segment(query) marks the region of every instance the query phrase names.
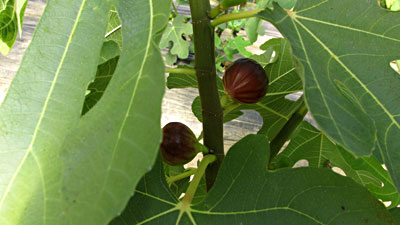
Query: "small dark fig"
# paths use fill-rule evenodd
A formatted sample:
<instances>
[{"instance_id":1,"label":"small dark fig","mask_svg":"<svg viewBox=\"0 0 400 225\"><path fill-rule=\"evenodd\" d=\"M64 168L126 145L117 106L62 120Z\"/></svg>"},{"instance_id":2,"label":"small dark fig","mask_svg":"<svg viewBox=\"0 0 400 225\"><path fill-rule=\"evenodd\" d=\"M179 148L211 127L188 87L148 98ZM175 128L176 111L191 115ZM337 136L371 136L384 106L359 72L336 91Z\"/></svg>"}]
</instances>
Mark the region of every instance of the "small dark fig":
<instances>
[{"instance_id":1,"label":"small dark fig","mask_svg":"<svg viewBox=\"0 0 400 225\"><path fill-rule=\"evenodd\" d=\"M223 77L223 84L225 90L234 101L239 102L243 104L251 104L256 103L264 97L267 92L269 83L268 78L262 66L255 61L251 59L246 58L242 58L237 60L227 68Z\"/></svg>"},{"instance_id":2,"label":"small dark fig","mask_svg":"<svg viewBox=\"0 0 400 225\"><path fill-rule=\"evenodd\" d=\"M179 165L183 165L191 161L199 152L204 151L205 147L198 142L194 134L189 127L181 123L177 122L171 122L163 127L163 139L160 145L160 149L164 162L170 165L174 166Z\"/></svg>"}]
</instances>

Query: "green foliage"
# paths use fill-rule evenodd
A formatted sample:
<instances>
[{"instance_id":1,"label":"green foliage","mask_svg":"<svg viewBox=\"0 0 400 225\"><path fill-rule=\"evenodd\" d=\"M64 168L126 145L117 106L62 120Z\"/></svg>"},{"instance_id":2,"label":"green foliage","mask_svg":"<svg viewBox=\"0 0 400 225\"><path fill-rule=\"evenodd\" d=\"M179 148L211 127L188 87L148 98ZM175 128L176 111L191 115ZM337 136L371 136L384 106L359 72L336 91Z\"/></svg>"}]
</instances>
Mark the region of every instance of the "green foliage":
<instances>
[{"instance_id":1,"label":"green foliage","mask_svg":"<svg viewBox=\"0 0 400 225\"><path fill-rule=\"evenodd\" d=\"M226 56L226 58L232 61L234 60L234 57L233 56L238 53L246 57L251 57L249 56L253 55L244 48L251 45L251 42L246 40L244 40L243 36L238 35L233 39L232 39L229 37L228 37L226 46L224 48L224 52Z\"/></svg>"},{"instance_id":2,"label":"green foliage","mask_svg":"<svg viewBox=\"0 0 400 225\"><path fill-rule=\"evenodd\" d=\"M214 186L202 202L184 208L169 190L164 179L161 160L157 161L152 171L145 175L138 187L134 196L129 202L125 211L111 222L111 225L136 223L157 224L161 223L166 224L259 224L268 221L270 225L290 224L294 221L298 224L363 224L367 222L373 224L394 224L394 220L389 213L379 201L375 199L361 186L350 179L336 174L326 169L307 168L289 169L283 169L276 172L267 172L266 167L269 156L269 144L267 139L260 135L249 135L234 145L229 151L221 168Z\"/></svg>"},{"instance_id":3,"label":"green foliage","mask_svg":"<svg viewBox=\"0 0 400 225\"><path fill-rule=\"evenodd\" d=\"M239 5L247 2L247 0L222 0L221 4L225 10L226 9L227 9L233 6Z\"/></svg>"},{"instance_id":4,"label":"green foliage","mask_svg":"<svg viewBox=\"0 0 400 225\"><path fill-rule=\"evenodd\" d=\"M400 0L382 0L381 3L384 7L389 9L393 11L400 11Z\"/></svg>"},{"instance_id":5,"label":"green foliage","mask_svg":"<svg viewBox=\"0 0 400 225\"><path fill-rule=\"evenodd\" d=\"M397 223L400 223L400 208L394 208L389 211L390 212Z\"/></svg>"},{"instance_id":6,"label":"green foliage","mask_svg":"<svg viewBox=\"0 0 400 225\"><path fill-rule=\"evenodd\" d=\"M96 76L94 81L89 85L88 89L89 93L86 95L83 108L82 111L82 115L86 114L100 99L107 87L117 66L119 57L117 56L98 66Z\"/></svg>"},{"instance_id":7,"label":"green foliage","mask_svg":"<svg viewBox=\"0 0 400 225\"><path fill-rule=\"evenodd\" d=\"M400 23L400 17L395 13L383 10L374 0L357 0L358 7L354 7L354 2L330 1L299 2L293 12L285 11L275 4L273 11L267 10L260 14L262 18L277 22L277 26L292 44L294 54L304 66L305 82L305 95L308 106L315 120L323 131L336 142L359 156L364 156L372 153L385 163L397 188L400 189L400 164L391 161L400 157L399 149L400 125L399 117L400 109L394 99L400 99L400 82L396 73L389 66L390 60L400 58L399 52L391 49L400 48L400 33L398 29L392 29L393 25ZM374 43L374 48L366 48L370 43ZM367 15L366 17L356 17L351 15L361 15Z\"/></svg>"},{"instance_id":8,"label":"green foliage","mask_svg":"<svg viewBox=\"0 0 400 225\"><path fill-rule=\"evenodd\" d=\"M190 177L187 177L187 178L179 180L170 184L169 187L174 194L176 198L180 198L181 194L185 192L185 191L188 187L190 181ZM165 176L167 179L169 178L180 174L186 172L184 167L182 166L172 166L165 163L163 163L164 168Z\"/></svg>"},{"instance_id":9,"label":"green foliage","mask_svg":"<svg viewBox=\"0 0 400 225\"><path fill-rule=\"evenodd\" d=\"M7 55L11 49L17 39L18 33L22 34L22 26L24 13L27 2L27 0L0 0L0 51L3 55Z\"/></svg>"},{"instance_id":10,"label":"green foliage","mask_svg":"<svg viewBox=\"0 0 400 225\"><path fill-rule=\"evenodd\" d=\"M258 0L255 8L266 9L253 18L230 21L217 27L215 34L215 46L211 46L213 37L206 32L203 45L208 54L196 45L196 59L206 67L179 65L176 73L170 72L165 86L165 67L159 48L169 48L164 61L170 65L194 51L191 18L181 15L170 14L171 1L147 0L49 1L6 98L0 108L0 224L20 225L31 224L95 225L104 224L263 224L266 220L270 224L399 224L400 150L400 88L399 74L390 67L399 57L400 29L395 29L400 20L397 11L399 0L381 0L382 8L375 0ZM229 150L219 171L194 176L201 184L194 189L186 168L165 166L158 155L161 138L161 104L165 88L202 88L197 82L217 70L221 71L239 55L256 60L265 69L270 82L267 95L257 104L241 105L225 114L221 125L242 115L245 109L260 113L263 124L257 135L246 136ZM0 50L4 55L9 52L22 26L23 14L27 0L0 0ZM211 102L218 108L207 112L201 105L200 96L193 101L192 110L200 122L217 118L221 109L217 97L227 106L232 100L226 100L221 77L216 77L216 85L209 82L207 90L215 92L215 97L202 93L203 103ZM263 55L253 55L245 49L257 39L263 19L273 22L286 38L273 38L262 45ZM305 109L304 103L310 111L319 129L303 121L299 127L294 127L284 135L289 120L300 107ZM276 149L275 140L291 141L272 160L269 140L273 140L272 149ZM306 159L310 165L305 168L291 168L297 161ZM333 166L344 170L346 178L331 171ZM218 176L212 188L208 191L210 176ZM194 197L190 202L180 199L183 193ZM203 0L205 5L197 0L195 12L209 3ZM213 59L205 57L216 51L215 68ZM304 93L300 100L292 101L294 92L298 96ZM205 139L215 138L205 129ZM245 27L249 40L240 34ZM241 7L225 14L247 10ZM187 4L188 0L178 0L175 4ZM207 31L213 30L208 26L198 26ZM172 182L170 178L178 175L179 180ZM207 21L204 7L202 21ZM386 208L381 202L392 202ZM229 1L236 5L245 1Z\"/></svg>"},{"instance_id":11,"label":"green foliage","mask_svg":"<svg viewBox=\"0 0 400 225\"><path fill-rule=\"evenodd\" d=\"M230 121L242 115L241 110L254 110L258 112L263 119L263 125L258 134L265 134L269 139L273 139L288 120L294 111L296 110L300 103L289 100L285 98L286 95L300 91L302 87L301 81L296 71L289 42L284 39L272 39L263 45L262 48L269 52L269 49L275 50L276 54L277 54L272 63L266 63L270 61L269 57L259 59L266 64L265 69L270 81L268 93L261 101L255 104L247 105L242 105L229 113L224 118L224 122ZM170 88L183 87L191 87L196 88L197 86L194 79L189 75L185 75L181 74L179 79L168 78L168 83L171 84L173 80L173 85L169 86ZM195 116L202 122L200 101L197 97L192 104L192 109ZM221 80L219 79L218 85L221 96L224 92ZM192 83L186 82L190 79Z\"/></svg>"},{"instance_id":12,"label":"green foliage","mask_svg":"<svg viewBox=\"0 0 400 225\"><path fill-rule=\"evenodd\" d=\"M166 28L160 43L159 46L162 49L170 47L169 54L173 56L177 55L176 56L182 59L187 59L189 52L188 50L189 46L189 42L183 39L182 35L189 35L193 34L193 32L191 24L186 22L186 17L182 15L178 15L173 21L174 22L168 24ZM168 61L173 63L173 60Z\"/></svg>"},{"instance_id":13,"label":"green foliage","mask_svg":"<svg viewBox=\"0 0 400 225\"><path fill-rule=\"evenodd\" d=\"M158 150L158 143L161 137L160 122L162 96L164 92L164 66L158 48L152 44L160 41L160 33L166 24L169 2L151 2L153 7L146 1L119 2L116 6L126 28L122 31L124 47L114 76L98 104L81 118L81 112L87 86L95 75L108 22L109 1L94 1L61 2L49 1L38 26L38 30L25 54L20 68L0 109L0 146L2 166L0 192L0 224L81 224L105 224L122 210L137 183L143 174L150 169ZM136 18L131 15L140 16L141 23L136 23ZM148 136L143 136L142 129L146 129Z\"/></svg>"},{"instance_id":14,"label":"green foliage","mask_svg":"<svg viewBox=\"0 0 400 225\"><path fill-rule=\"evenodd\" d=\"M271 165L274 167L292 167L298 161L304 159L308 161L310 167L315 167L319 168L328 167L337 167L342 169L346 175L362 185L366 186L371 193L383 201L392 202L391 207L396 207L400 201L400 196L395 187L388 173L374 156L356 158L356 157L346 150L332 142L325 134L306 122L302 122L304 123L298 127L289 144L283 152L273 159Z\"/></svg>"}]
</instances>

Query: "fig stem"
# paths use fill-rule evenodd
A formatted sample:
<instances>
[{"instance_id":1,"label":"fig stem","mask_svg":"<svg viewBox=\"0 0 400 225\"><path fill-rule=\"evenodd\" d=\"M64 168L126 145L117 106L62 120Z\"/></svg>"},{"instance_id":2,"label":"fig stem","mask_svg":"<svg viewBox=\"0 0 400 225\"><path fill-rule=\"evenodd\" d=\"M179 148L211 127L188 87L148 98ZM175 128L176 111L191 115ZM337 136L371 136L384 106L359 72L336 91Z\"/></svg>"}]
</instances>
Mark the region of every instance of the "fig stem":
<instances>
[{"instance_id":1,"label":"fig stem","mask_svg":"<svg viewBox=\"0 0 400 225\"><path fill-rule=\"evenodd\" d=\"M191 75L196 75L196 73L195 69L187 68L166 68L166 73L184 74Z\"/></svg>"},{"instance_id":2,"label":"fig stem","mask_svg":"<svg viewBox=\"0 0 400 225\"><path fill-rule=\"evenodd\" d=\"M200 152L204 154L209 154L210 152L208 148L202 144L201 143L197 143L196 150L197 148L198 153L200 153Z\"/></svg>"},{"instance_id":3,"label":"fig stem","mask_svg":"<svg viewBox=\"0 0 400 225\"><path fill-rule=\"evenodd\" d=\"M181 180L190 176L196 173L197 169L193 168L194 169L189 169L189 170L175 176L169 177L167 179L168 186L171 186L171 184L177 181Z\"/></svg>"},{"instance_id":4,"label":"fig stem","mask_svg":"<svg viewBox=\"0 0 400 225\"><path fill-rule=\"evenodd\" d=\"M175 18L178 14L178 11L173 1L172 4L172 5L174 12L173 14L176 16L174 16Z\"/></svg>"},{"instance_id":5,"label":"fig stem","mask_svg":"<svg viewBox=\"0 0 400 225\"><path fill-rule=\"evenodd\" d=\"M253 17L257 14L263 10L261 9L253 9L255 10L250 10L236 13L232 13L223 15L214 19L210 24L213 27L215 27L219 25L220 24L234 20L236 20Z\"/></svg>"},{"instance_id":6,"label":"fig stem","mask_svg":"<svg viewBox=\"0 0 400 225\"><path fill-rule=\"evenodd\" d=\"M224 105L223 113L224 117L229 113L235 109L240 106L240 103L234 102L232 102L230 103L225 106Z\"/></svg>"},{"instance_id":7,"label":"fig stem","mask_svg":"<svg viewBox=\"0 0 400 225\"><path fill-rule=\"evenodd\" d=\"M273 158L277 155L282 147L285 143L290 137L292 133L293 133L303 120L308 111L308 109L304 101L303 95L298 101L300 104L297 109L283 127L278 134L270 143L270 162L271 162Z\"/></svg>"},{"instance_id":8,"label":"fig stem","mask_svg":"<svg viewBox=\"0 0 400 225\"><path fill-rule=\"evenodd\" d=\"M189 186L182 201L182 203L186 205L190 205L192 201L199 184L205 172L208 165L213 162L217 159L215 155L211 154L204 156L197 170L194 175L193 179L189 185Z\"/></svg>"},{"instance_id":9,"label":"fig stem","mask_svg":"<svg viewBox=\"0 0 400 225\"><path fill-rule=\"evenodd\" d=\"M210 11L209 16L210 19L214 19L216 17L221 13L225 10L224 9L222 5L220 4L217 5L217 6Z\"/></svg>"}]
</instances>

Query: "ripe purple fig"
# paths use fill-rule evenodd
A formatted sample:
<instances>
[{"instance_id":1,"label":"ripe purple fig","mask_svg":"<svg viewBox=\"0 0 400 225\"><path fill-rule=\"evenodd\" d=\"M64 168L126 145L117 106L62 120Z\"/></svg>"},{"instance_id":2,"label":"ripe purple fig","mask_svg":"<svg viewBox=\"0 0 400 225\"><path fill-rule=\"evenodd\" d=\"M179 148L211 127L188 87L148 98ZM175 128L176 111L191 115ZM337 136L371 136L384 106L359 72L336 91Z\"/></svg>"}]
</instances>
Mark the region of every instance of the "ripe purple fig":
<instances>
[{"instance_id":1,"label":"ripe purple fig","mask_svg":"<svg viewBox=\"0 0 400 225\"><path fill-rule=\"evenodd\" d=\"M177 165L183 165L189 162L200 152L206 152L205 147L198 142L195 135L190 129L190 128L183 124L178 122L171 122L163 127L163 139L160 145L160 149L164 162L170 165L176 166Z\"/></svg>"},{"instance_id":2,"label":"ripe purple fig","mask_svg":"<svg viewBox=\"0 0 400 225\"><path fill-rule=\"evenodd\" d=\"M255 61L251 59L246 58L242 58L235 61L225 72L223 79L223 84L225 90L234 101L239 102L243 104L251 104L255 103L259 101L264 97L267 92L269 80L262 66Z\"/></svg>"}]
</instances>

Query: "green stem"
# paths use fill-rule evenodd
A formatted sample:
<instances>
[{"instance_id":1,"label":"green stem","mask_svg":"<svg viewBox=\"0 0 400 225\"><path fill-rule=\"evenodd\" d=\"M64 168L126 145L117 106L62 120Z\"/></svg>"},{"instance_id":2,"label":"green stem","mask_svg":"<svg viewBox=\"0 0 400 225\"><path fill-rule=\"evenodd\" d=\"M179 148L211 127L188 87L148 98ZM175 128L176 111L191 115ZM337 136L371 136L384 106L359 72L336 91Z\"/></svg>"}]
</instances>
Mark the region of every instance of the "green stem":
<instances>
[{"instance_id":1,"label":"green stem","mask_svg":"<svg viewBox=\"0 0 400 225\"><path fill-rule=\"evenodd\" d=\"M196 75L196 71L194 69L188 68L166 68L166 73L184 74L192 75Z\"/></svg>"},{"instance_id":2,"label":"green stem","mask_svg":"<svg viewBox=\"0 0 400 225\"><path fill-rule=\"evenodd\" d=\"M190 176L196 173L197 169L191 169L187 171L178 175L170 177L167 178L167 182L169 186L173 183L177 181L181 180Z\"/></svg>"},{"instance_id":3,"label":"green stem","mask_svg":"<svg viewBox=\"0 0 400 225\"><path fill-rule=\"evenodd\" d=\"M202 109L203 126L204 136L204 145L217 156L217 161L207 168L206 175L206 179L207 189L209 190L215 181L219 168L224 158L223 131L223 114L219 99L218 90L216 79L215 55L214 54L215 50L214 37L214 29L210 25L210 20L208 17L208 13L210 10L210 5L209 0L190 0L190 6L192 17L195 52L195 66Z\"/></svg>"},{"instance_id":4,"label":"green stem","mask_svg":"<svg viewBox=\"0 0 400 225\"><path fill-rule=\"evenodd\" d=\"M211 26L214 27L218 26L218 25L229 21L236 20L253 17L257 14L263 10L261 9L256 9L252 10L246 11L241 12L228 14L218 17L211 22Z\"/></svg>"},{"instance_id":5,"label":"green stem","mask_svg":"<svg viewBox=\"0 0 400 225\"><path fill-rule=\"evenodd\" d=\"M234 102L230 102L232 103L228 104L225 106L223 111L224 117L230 112L234 110L235 109L240 106L240 103Z\"/></svg>"},{"instance_id":6,"label":"green stem","mask_svg":"<svg viewBox=\"0 0 400 225\"><path fill-rule=\"evenodd\" d=\"M209 164L213 162L217 159L215 155L206 155L202 160L193 178L193 179L189 185L189 186L182 201L182 203L186 205L190 205L192 201L198 186Z\"/></svg>"},{"instance_id":7,"label":"green stem","mask_svg":"<svg viewBox=\"0 0 400 225\"><path fill-rule=\"evenodd\" d=\"M177 14L178 16L178 11L173 1L172 4L175 14L174 12L176 18Z\"/></svg>"},{"instance_id":8,"label":"green stem","mask_svg":"<svg viewBox=\"0 0 400 225\"><path fill-rule=\"evenodd\" d=\"M210 19L213 19L218 16L218 15L224 11L224 9L222 5L220 4L218 5L210 11L209 16Z\"/></svg>"},{"instance_id":9,"label":"green stem","mask_svg":"<svg viewBox=\"0 0 400 225\"><path fill-rule=\"evenodd\" d=\"M298 101L302 102L301 103L297 109L283 127L275 138L271 141L270 146L270 161L277 155L282 147L289 138L294 131L299 125L303 120L308 111L307 107L305 104L303 97L301 97Z\"/></svg>"}]
</instances>

